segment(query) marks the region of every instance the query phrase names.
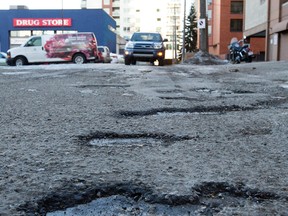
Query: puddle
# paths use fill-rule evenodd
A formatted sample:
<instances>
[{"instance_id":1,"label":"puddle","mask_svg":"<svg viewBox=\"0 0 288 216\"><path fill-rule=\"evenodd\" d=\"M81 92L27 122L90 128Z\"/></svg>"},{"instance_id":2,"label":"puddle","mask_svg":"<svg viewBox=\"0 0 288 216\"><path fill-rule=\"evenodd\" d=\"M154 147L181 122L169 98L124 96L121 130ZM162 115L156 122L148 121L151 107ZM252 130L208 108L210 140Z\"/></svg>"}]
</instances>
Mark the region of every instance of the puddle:
<instances>
[{"instance_id":1,"label":"puddle","mask_svg":"<svg viewBox=\"0 0 288 216\"><path fill-rule=\"evenodd\" d=\"M90 141L89 142L90 145L95 146L103 147L104 146L115 146L124 145L127 147L132 146L136 146L141 147L141 146L157 144L161 144L161 141L153 139L154 138L149 138L143 139L145 138L114 138L112 139L94 139Z\"/></svg>"},{"instance_id":2,"label":"puddle","mask_svg":"<svg viewBox=\"0 0 288 216\"><path fill-rule=\"evenodd\" d=\"M78 88L126 88L131 86L127 84L94 84L92 85L81 85L75 86Z\"/></svg>"},{"instance_id":3,"label":"puddle","mask_svg":"<svg viewBox=\"0 0 288 216\"><path fill-rule=\"evenodd\" d=\"M253 107L243 107L236 105L233 105L229 106L218 106L206 107L202 106L190 108L160 108L148 110L140 111L120 111L118 117L137 117L156 115L167 115L169 114L170 116L175 114L177 115L198 114L202 114L209 115L207 114L215 115L224 114L228 112L245 111L255 110L257 108Z\"/></svg>"},{"instance_id":4,"label":"puddle","mask_svg":"<svg viewBox=\"0 0 288 216\"><path fill-rule=\"evenodd\" d=\"M135 185L131 182L123 183L106 183L103 185L96 185L91 188L92 185L86 185L84 179L80 187L74 184L79 184L79 182L65 183L64 188L58 188L38 200L37 198L18 207L18 211L23 211L28 215L65 216L88 216L125 215L129 216L142 215L167 215L171 216L188 215L215 215L225 208L235 208L242 209L244 213L250 205L259 208L263 202L274 201L285 202L285 198L274 193L246 187L243 183L231 184L224 182L203 182L191 188L191 193L183 195L172 193L165 194L157 193L150 188L146 187L141 183Z\"/></svg>"},{"instance_id":5,"label":"puddle","mask_svg":"<svg viewBox=\"0 0 288 216\"><path fill-rule=\"evenodd\" d=\"M246 90L226 90L222 89L224 90L219 89L221 90L216 90L206 88L202 88L194 90L194 91L201 93L205 93L221 95L238 94L253 94L254 92Z\"/></svg>"},{"instance_id":6,"label":"puddle","mask_svg":"<svg viewBox=\"0 0 288 216\"><path fill-rule=\"evenodd\" d=\"M124 146L128 147L133 146L140 147L150 145L159 145L163 144L172 143L178 141L197 139L199 137L182 136L178 136L166 134L145 133L141 134L123 134L113 133L95 132L95 133L87 135L82 136L78 136L78 141L79 139L80 144L84 145L101 147Z\"/></svg>"},{"instance_id":7,"label":"puddle","mask_svg":"<svg viewBox=\"0 0 288 216\"><path fill-rule=\"evenodd\" d=\"M80 93L85 94L92 94L93 92L93 90L89 89L84 89L86 90L81 90Z\"/></svg>"},{"instance_id":8,"label":"puddle","mask_svg":"<svg viewBox=\"0 0 288 216\"><path fill-rule=\"evenodd\" d=\"M105 198L100 198L89 203L84 205L80 205L76 207L66 209L66 210L47 213L46 216L93 216L97 215L98 216L117 215L121 216L150 215L190 215L189 212L194 211L201 208L198 206L187 205L183 206L176 206L172 207L168 205L154 204L149 204L142 201L138 202L128 197L117 195Z\"/></svg>"},{"instance_id":9,"label":"puddle","mask_svg":"<svg viewBox=\"0 0 288 216\"><path fill-rule=\"evenodd\" d=\"M279 86L286 89L288 89L288 84L284 84L282 85Z\"/></svg>"},{"instance_id":10,"label":"puddle","mask_svg":"<svg viewBox=\"0 0 288 216\"><path fill-rule=\"evenodd\" d=\"M6 75L20 75L29 74L32 72L4 72L1 74Z\"/></svg>"},{"instance_id":11,"label":"puddle","mask_svg":"<svg viewBox=\"0 0 288 216\"><path fill-rule=\"evenodd\" d=\"M213 112L193 112L195 113L189 112L176 112L172 113L166 112L159 112L155 115L162 117L180 116L185 116L190 114L191 115L216 115L223 114L225 113Z\"/></svg>"}]
</instances>

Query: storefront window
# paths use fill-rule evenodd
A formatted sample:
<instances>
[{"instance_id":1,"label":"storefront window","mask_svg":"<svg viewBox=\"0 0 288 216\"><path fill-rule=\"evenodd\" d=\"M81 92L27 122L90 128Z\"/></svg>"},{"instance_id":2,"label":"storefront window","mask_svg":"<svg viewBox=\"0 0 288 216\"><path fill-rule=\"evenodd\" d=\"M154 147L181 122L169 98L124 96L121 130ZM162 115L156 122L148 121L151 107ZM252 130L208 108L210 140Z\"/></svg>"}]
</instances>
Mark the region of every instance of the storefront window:
<instances>
[{"instance_id":1,"label":"storefront window","mask_svg":"<svg viewBox=\"0 0 288 216\"><path fill-rule=\"evenodd\" d=\"M31 31L29 30L25 31L27 30L24 30L20 31L10 31L10 36L13 37L30 37L31 35Z\"/></svg>"},{"instance_id":2,"label":"storefront window","mask_svg":"<svg viewBox=\"0 0 288 216\"><path fill-rule=\"evenodd\" d=\"M55 32L51 30L47 31L43 30L45 31L38 30L34 30L33 29L32 34L37 36L38 35L44 35L44 34L46 35L50 35L55 33Z\"/></svg>"}]
</instances>

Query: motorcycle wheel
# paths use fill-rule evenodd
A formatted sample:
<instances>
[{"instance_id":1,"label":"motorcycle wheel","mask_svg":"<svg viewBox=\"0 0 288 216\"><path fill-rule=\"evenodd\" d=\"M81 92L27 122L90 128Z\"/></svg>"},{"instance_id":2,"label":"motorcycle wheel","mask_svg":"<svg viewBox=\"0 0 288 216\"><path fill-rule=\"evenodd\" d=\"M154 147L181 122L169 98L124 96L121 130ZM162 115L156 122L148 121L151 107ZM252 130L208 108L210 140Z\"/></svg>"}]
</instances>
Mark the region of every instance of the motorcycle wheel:
<instances>
[{"instance_id":1,"label":"motorcycle wheel","mask_svg":"<svg viewBox=\"0 0 288 216\"><path fill-rule=\"evenodd\" d=\"M248 56L247 60L246 61L247 63L251 63L252 61L252 56Z\"/></svg>"}]
</instances>

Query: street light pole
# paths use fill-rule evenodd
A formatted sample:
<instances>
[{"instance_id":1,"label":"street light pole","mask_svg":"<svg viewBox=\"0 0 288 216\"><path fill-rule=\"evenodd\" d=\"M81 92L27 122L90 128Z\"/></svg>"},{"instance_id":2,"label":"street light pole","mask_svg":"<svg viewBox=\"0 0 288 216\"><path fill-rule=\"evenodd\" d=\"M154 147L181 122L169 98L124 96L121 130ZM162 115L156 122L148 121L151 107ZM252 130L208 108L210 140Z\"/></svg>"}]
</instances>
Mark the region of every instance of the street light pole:
<instances>
[{"instance_id":1,"label":"street light pole","mask_svg":"<svg viewBox=\"0 0 288 216\"><path fill-rule=\"evenodd\" d=\"M185 37L186 21L186 0L184 0L184 10L183 25L183 34L182 49L182 63L184 63L186 51L185 53L186 50L185 49Z\"/></svg>"}]
</instances>

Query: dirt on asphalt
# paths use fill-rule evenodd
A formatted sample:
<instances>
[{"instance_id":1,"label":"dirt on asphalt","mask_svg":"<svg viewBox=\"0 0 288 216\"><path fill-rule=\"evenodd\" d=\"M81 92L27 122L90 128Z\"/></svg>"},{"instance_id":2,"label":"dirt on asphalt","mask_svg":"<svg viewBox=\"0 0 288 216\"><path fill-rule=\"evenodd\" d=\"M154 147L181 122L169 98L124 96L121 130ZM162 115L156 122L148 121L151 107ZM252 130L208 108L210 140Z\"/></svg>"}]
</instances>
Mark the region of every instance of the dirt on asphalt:
<instances>
[{"instance_id":1,"label":"dirt on asphalt","mask_svg":"<svg viewBox=\"0 0 288 216\"><path fill-rule=\"evenodd\" d=\"M0 216L22 215L184 215L288 215L288 62L283 62L256 63L233 65L210 65L202 66L189 64L159 67L144 65L128 66L116 64L56 65L41 65L17 67L0 67L1 126L0 157ZM83 207L71 208L81 204L88 204Z\"/></svg>"}]
</instances>

